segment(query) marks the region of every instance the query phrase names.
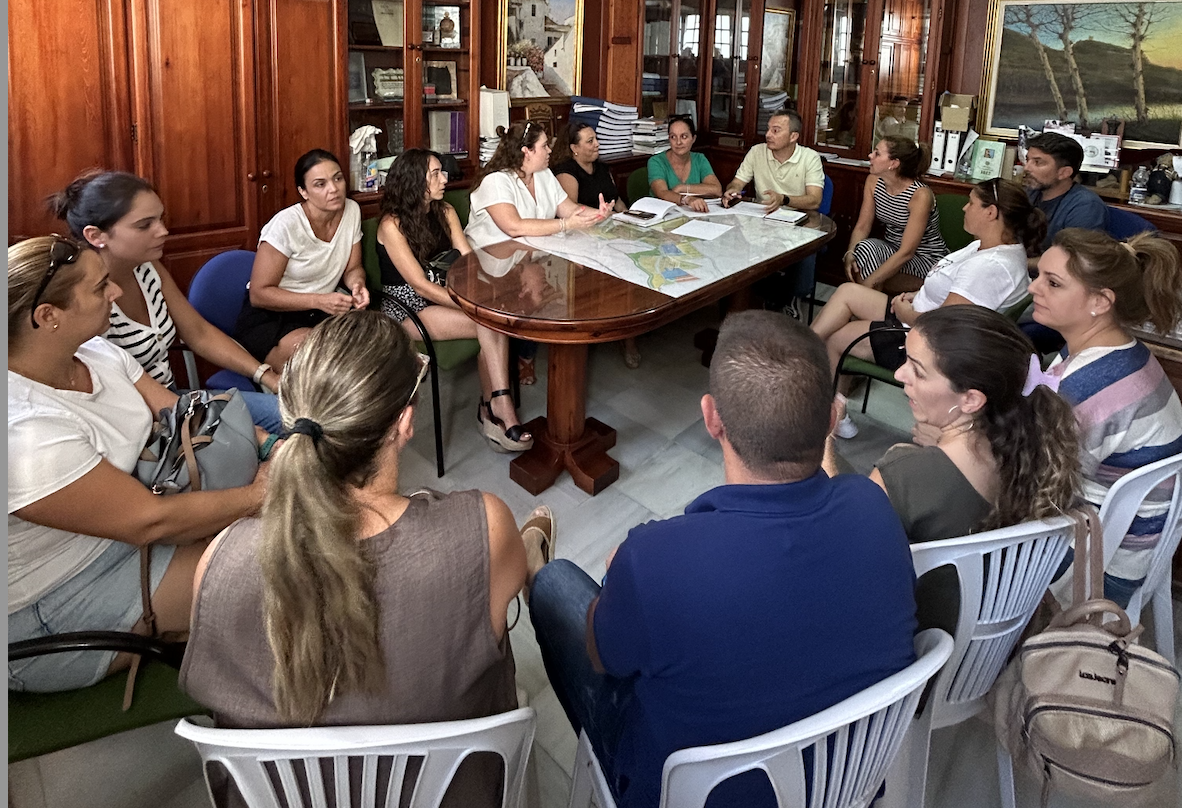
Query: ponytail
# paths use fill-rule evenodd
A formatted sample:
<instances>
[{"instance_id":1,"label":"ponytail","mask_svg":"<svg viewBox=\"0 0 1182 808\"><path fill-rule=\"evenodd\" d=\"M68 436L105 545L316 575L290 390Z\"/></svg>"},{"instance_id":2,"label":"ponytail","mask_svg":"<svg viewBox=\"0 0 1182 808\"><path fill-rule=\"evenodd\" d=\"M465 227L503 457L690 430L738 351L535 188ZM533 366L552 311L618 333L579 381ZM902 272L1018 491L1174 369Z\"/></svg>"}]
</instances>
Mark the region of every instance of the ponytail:
<instances>
[{"instance_id":1,"label":"ponytail","mask_svg":"<svg viewBox=\"0 0 1182 808\"><path fill-rule=\"evenodd\" d=\"M930 145L926 143L917 143L905 137L897 135L883 136L882 141L887 144L887 150L890 157L899 161L898 175L904 178L914 180L922 176L930 167L932 154Z\"/></svg>"},{"instance_id":2,"label":"ponytail","mask_svg":"<svg viewBox=\"0 0 1182 808\"><path fill-rule=\"evenodd\" d=\"M1028 256L1037 256L1041 251L1041 246L1046 234L1046 218L1042 211L1032 205L1023 187L1018 183L1011 180L998 179L981 182L973 187L972 193L976 193L983 206L996 206L1005 227L1025 249Z\"/></svg>"},{"instance_id":3,"label":"ponytail","mask_svg":"<svg viewBox=\"0 0 1182 808\"><path fill-rule=\"evenodd\" d=\"M72 235L76 240L85 243L84 231L87 226L93 226L104 231L108 230L130 211L136 196L143 191L154 192L152 185L145 179L130 173L93 168L84 172L77 177L64 189L48 196L45 200L46 207L55 217L66 222Z\"/></svg>"},{"instance_id":4,"label":"ponytail","mask_svg":"<svg viewBox=\"0 0 1182 808\"><path fill-rule=\"evenodd\" d=\"M1056 234L1053 244L1068 253L1067 266L1072 275L1094 293L1107 289L1114 295L1113 316L1117 324L1124 328L1136 327L1149 321L1159 333L1165 334L1174 330L1182 319L1182 301L1178 291L1182 281L1182 269L1177 248L1170 242L1153 233L1140 233L1121 243L1102 232L1068 227Z\"/></svg>"},{"instance_id":5,"label":"ponytail","mask_svg":"<svg viewBox=\"0 0 1182 808\"><path fill-rule=\"evenodd\" d=\"M263 544L260 558L263 576L265 630L274 660L273 699L281 720L297 725L315 724L334 694L371 693L380 690L385 680L374 564L358 532L360 522L351 490L365 486L378 471L378 457L411 399L418 373L417 362L403 328L377 311L360 311L334 317L314 328L289 361L280 393L280 406L285 426L303 429L291 435L275 455L262 512Z\"/></svg>"}]
</instances>

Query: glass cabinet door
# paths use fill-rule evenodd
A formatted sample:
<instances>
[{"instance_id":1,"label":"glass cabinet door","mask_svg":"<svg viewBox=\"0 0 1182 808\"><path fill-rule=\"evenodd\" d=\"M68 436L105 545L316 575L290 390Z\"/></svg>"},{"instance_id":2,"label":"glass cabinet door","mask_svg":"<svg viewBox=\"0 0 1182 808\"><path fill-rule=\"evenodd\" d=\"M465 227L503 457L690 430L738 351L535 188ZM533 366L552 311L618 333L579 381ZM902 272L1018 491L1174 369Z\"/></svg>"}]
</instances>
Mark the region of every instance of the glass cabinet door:
<instances>
[{"instance_id":1,"label":"glass cabinet door","mask_svg":"<svg viewBox=\"0 0 1182 808\"><path fill-rule=\"evenodd\" d=\"M875 125L872 140L876 141L883 136L897 134L918 141L928 35L931 16L931 0L884 0L884 5L879 43L878 64L879 77L876 89Z\"/></svg>"},{"instance_id":2,"label":"glass cabinet door","mask_svg":"<svg viewBox=\"0 0 1182 808\"><path fill-rule=\"evenodd\" d=\"M671 25L672 15L672 0L645 0L643 58L640 117L665 118L668 114L671 71L672 37Z\"/></svg>"},{"instance_id":3,"label":"glass cabinet door","mask_svg":"<svg viewBox=\"0 0 1182 808\"><path fill-rule=\"evenodd\" d=\"M858 140L858 110L860 98L863 54L868 5L866 0L826 0L824 7L824 32L822 37L820 75L817 103L816 142L821 145L840 148L855 148Z\"/></svg>"},{"instance_id":4,"label":"glass cabinet door","mask_svg":"<svg viewBox=\"0 0 1182 808\"><path fill-rule=\"evenodd\" d=\"M713 134L728 134L742 137L744 133L744 105L747 83L750 19L750 0L717 0L714 21L714 32L710 88L710 129Z\"/></svg>"},{"instance_id":5,"label":"glass cabinet door","mask_svg":"<svg viewBox=\"0 0 1182 808\"><path fill-rule=\"evenodd\" d=\"M697 110L699 63L701 57L702 31L702 0L681 0L678 14L676 44L677 49L676 66L676 85L674 101L674 108L670 110L671 114L688 114L700 128L701 120Z\"/></svg>"}]
</instances>

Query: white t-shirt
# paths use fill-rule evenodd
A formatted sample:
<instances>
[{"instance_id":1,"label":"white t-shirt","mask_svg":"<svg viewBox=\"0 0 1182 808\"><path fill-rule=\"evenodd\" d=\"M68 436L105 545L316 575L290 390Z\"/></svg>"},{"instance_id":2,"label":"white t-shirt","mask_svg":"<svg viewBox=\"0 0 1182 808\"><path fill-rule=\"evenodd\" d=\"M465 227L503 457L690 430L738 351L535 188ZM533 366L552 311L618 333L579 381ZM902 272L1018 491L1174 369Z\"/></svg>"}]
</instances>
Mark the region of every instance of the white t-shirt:
<instances>
[{"instance_id":1,"label":"white t-shirt","mask_svg":"<svg viewBox=\"0 0 1182 808\"><path fill-rule=\"evenodd\" d=\"M316 236L300 203L279 211L262 229L258 243L266 242L288 258L287 266L278 285L282 289L296 293L323 294L333 292L346 270L353 245L362 240L360 206L354 201L347 198L340 223L331 242L324 242Z\"/></svg>"},{"instance_id":2,"label":"white t-shirt","mask_svg":"<svg viewBox=\"0 0 1182 808\"><path fill-rule=\"evenodd\" d=\"M523 181L513 172L508 170L492 173L484 178L477 189L470 196L470 214L465 234L472 246L478 248L509 240L509 236L499 229L489 214L487 208L494 204L506 203L514 205L522 219L553 219L556 215L558 206L568 197L549 168L534 174L535 194L530 194Z\"/></svg>"},{"instance_id":3,"label":"white t-shirt","mask_svg":"<svg viewBox=\"0 0 1182 808\"><path fill-rule=\"evenodd\" d=\"M81 346L75 355L90 369L92 393L56 389L8 371L8 613L20 610L81 571L111 545L111 541L27 522L14 515L14 511L47 497L83 477L105 459L124 472L132 472L149 434L153 420L151 411L134 385L145 371L130 354L98 336Z\"/></svg>"},{"instance_id":4,"label":"white t-shirt","mask_svg":"<svg viewBox=\"0 0 1182 808\"><path fill-rule=\"evenodd\" d=\"M1001 311L1018 303L1026 295L1029 282L1026 251L1022 245L1008 244L983 250L979 250L980 240L975 240L967 246L944 257L929 272L921 288L913 300L913 308L920 313L940 307L949 295L955 293L977 305L997 311Z\"/></svg>"}]
</instances>

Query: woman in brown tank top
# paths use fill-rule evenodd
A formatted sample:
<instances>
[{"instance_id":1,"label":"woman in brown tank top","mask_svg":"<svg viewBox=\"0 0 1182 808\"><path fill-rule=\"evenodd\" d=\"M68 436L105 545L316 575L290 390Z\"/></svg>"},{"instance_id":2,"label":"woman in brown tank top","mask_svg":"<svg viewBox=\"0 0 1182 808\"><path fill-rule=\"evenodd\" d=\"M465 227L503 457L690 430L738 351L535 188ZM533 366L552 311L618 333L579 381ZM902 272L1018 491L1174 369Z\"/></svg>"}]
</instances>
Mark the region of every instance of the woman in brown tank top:
<instances>
[{"instance_id":1,"label":"woman in brown tank top","mask_svg":"<svg viewBox=\"0 0 1182 808\"><path fill-rule=\"evenodd\" d=\"M399 455L412 435L418 388L425 370L401 326L378 312L362 311L333 317L315 328L289 361L280 393L281 414L292 436L275 452L261 518L239 520L210 545L196 574L191 638L180 678L183 689L212 710L220 726L264 727L414 723L482 717L516 708L514 665L506 624L506 610L526 579L526 553L510 510L495 495L474 491L404 497L398 491ZM472 756L449 792L453 804L499 805L500 759L488 765Z\"/></svg>"}]
</instances>

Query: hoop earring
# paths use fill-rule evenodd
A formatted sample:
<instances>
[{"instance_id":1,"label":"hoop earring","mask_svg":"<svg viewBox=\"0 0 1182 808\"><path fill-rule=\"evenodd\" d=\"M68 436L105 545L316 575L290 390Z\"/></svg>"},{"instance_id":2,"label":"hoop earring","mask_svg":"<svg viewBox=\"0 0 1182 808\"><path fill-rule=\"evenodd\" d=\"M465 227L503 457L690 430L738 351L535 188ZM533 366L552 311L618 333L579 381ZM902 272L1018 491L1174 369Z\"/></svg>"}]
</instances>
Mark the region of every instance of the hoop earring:
<instances>
[{"instance_id":1,"label":"hoop earring","mask_svg":"<svg viewBox=\"0 0 1182 808\"><path fill-rule=\"evenodd\" d=\"M949 416L954 410L955 410L959 409L959 405L953 405L948 411Z\"/></svg>"}]
</instances>

